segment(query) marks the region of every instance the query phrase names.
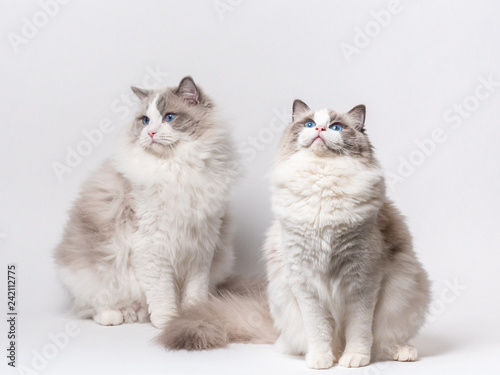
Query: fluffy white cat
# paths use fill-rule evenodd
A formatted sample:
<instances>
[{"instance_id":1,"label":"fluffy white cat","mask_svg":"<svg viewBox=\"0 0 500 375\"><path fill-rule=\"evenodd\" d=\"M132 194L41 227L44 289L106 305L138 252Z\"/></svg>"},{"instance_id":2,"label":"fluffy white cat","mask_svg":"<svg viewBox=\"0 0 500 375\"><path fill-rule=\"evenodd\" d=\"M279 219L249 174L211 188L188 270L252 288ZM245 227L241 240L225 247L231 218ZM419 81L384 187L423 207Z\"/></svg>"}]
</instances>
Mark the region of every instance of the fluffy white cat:
<instances>
[{"instance_id":1,"label":"fluffy white cat","mask_svg":"<svg viewBox=\"0 0 500 375\"><path fill-rule=\"evenodd\" d=\"M229 129L217 119L213 102L198 88L190 77L185 77L177 87L150 91L132 87L142 103L135 119L125 131L117 152L87 179L78 198L73 207L62 240L55 253L61 279L73 298L75 312L82 317L91 317L101 325L115 325L124 322L145 321L149 318L154 326L161 327L178 314L179 308L207 300L210 291L230 274L233 263L233 252L230 241L228 207L231 186L237 174L233 146Z\"/></svg>"},{"instance_id":2,"label":"fluffy white cat","mask_svg":"<svg viewBox=\"0 0 500 375\"><path fill-rule=\"evenodd\" d=\"M293 122L285 131L280 144L278 158L272 179L272 207L276 219L269 233L265 248L268 272L268 294L271 313L280 335L275 346L282 352L293 354L305 354L308 367L318 369L331 367L336 362L345 367L357 367L367 365L373 357L380 359L390 358L400 361L414 361L418 351L408 343L423 324L429 301L429 281L412 248L411 236L402 216L386 196L383 172L374 155L373 150L364 129L365 107L359 105L346 114L328 110L312 111L303 101L295 100L293 108Z\"/></svg>"}]
</instances>

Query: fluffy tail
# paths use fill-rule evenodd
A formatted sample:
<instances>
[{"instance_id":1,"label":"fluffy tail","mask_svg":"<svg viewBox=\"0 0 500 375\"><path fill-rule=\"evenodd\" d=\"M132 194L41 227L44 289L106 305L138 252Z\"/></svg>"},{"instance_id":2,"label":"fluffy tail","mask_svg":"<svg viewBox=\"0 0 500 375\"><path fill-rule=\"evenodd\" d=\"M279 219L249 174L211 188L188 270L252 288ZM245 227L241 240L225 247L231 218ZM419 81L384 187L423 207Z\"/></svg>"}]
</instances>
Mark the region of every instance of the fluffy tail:
<instances>
[{"instance_id":1,"label":"fluffy tail","mask_svg":"<svg viewBox=\"0 0 500 375\"><path fill-rule=\"evenodd\" d=\"M233 277L218 287L217 294L210 297L208 301L189 307L180 312L179 317L173 318L167 325L157 339L160 344L170 350L202 350L226 347L230 343L242 343L271 344L277 339L278 334L273 325L267 300L265 279L261 277L247 279Z\"/></svg>"}]
</instances>

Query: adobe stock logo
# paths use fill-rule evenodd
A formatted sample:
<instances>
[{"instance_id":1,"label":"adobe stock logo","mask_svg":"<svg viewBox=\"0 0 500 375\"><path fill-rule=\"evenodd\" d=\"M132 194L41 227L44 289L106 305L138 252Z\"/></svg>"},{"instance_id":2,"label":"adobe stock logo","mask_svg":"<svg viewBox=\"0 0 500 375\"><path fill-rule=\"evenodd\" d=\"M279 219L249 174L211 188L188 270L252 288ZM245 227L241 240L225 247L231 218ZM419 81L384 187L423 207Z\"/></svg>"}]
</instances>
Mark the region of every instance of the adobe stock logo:
<instances>
[{"instance_id":1,"label":"adobe stock logo","mask_svg":"<svg viewBox=\"0 0 500 375\"><path fill-rule=\"evenodd\" d=\"M21 46L27 44L39 34L40 30L48 25L49 21L58 15L60 11L61 5L67 5L71 0L42 0L38 2L40 10L36 11L30 18L24 17L21 19L22 23L20 33L9 32L7 36L12 48L16 54L19 52Z\"/></svg>"},{"instance_id":2,"label":"adobe stock logo","mask_svg":"<svg viewBox=\"0 0 500 375\"><path fill-rule=\"evenodd\" d=\"M63 330L55 333L51 332L48 333L48 341L40 350L32 349L32 358L30 364L21 364L17 370L18 374L23 375L37 375L45 371L52 361L58 357L64 350L68 348L72 340L78 336L82 331L76 322L68 322L65 326Z\"/></svg>"},{"instance_id":3,"label":"adobe stock logo","mask_svg":"<svg viewBox=\"0 0 500 375\"><path fill-rule=\"evenodd\" d=\"M252 162L257 157L259 152L265 149L265 147L274 141L276 135L282 133L291 120L291 115L287 106L280 111L274 108L273 113L274 115L269 122L267 127L264 127L259 130L256 135L247 137L247 139L237 144L237 149L239 153L243 158L243 161L248 162Z\"/></svg>"},{"instance_id":4,"label":"adobe stock logo","mask_svg":"<svg viewBox=\"0 0 500 375\"><path fill-rule=\"evenodd\" d=\"M396 186L402 183L413 175L417 169L429 159L441 145L449 140L452 134L460 129L464 123L476 112L477 112L486 101L490 100L500 87L500 80L496 80L492 73L487 76L478 76L477 83L473 91L457 103L455 103L443 112L443 121L447 125L434 128L428 136L422 139L414 141L415 146L407 155L399 157L399 162L396 170L392 171L385 170L388 190L392 192L396 191Z\"/></svg>"},{"instance_id":5,"label":"adobe stock logo","mask_svg":"<svg viewBox=\"0 0 500 375\"><path fill-rule=\"evenodd\" d=\"M237 7L243 3L243 0L215 0L213 3L214 8L220 20L223 21L225 18L226 13L232 13L235 9Z\"/></svg>"},{"instance_id":6,"label":"adobe stock logo","mask_svg":"<svg viewBox=\"0 0 500 375\"><path fill-rule=\"evenodd\" d=\"M400 14L403 10L402 3L398 0L390 0L386 8L379 11L371 11L372 19L367 22L362 29L358 27L354 28L355 33L352 44L345 42L341 43L340 47L345 58L350 63L354 54L358 55L367 47L371 44L372 40L380 34L384 28L387 28L393 20L394 15Z\"/></svg>"}]
</instances>

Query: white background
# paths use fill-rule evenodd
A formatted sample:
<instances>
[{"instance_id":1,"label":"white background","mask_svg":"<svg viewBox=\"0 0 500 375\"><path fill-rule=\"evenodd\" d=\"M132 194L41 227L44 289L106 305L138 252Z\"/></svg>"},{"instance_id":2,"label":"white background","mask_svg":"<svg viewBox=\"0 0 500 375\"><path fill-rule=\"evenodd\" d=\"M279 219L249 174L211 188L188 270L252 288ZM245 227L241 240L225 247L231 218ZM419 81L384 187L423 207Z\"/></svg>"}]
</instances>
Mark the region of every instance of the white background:
<instances>
[{"instance_id":1,"label":"white background","mask_svg":"<svg viewBox=\"0 0 500 375\"><path fill-rule=\"evenodd\" d=\"M25 18L31 20L42 9L37 1L3 1L1 14L0 187L1 288L5 291L6 263L17 263L19 323L18 364L31 369L38 353L51 357L35 373L59 374L120 373L306 373L304 360L280 355L269 346L235 345L229 349L202 353L167 353L150 342L156 331L148 324L101 328L90 321L73 320L68 314L69 301L55 277L51 253L62 234L66 213L88 173L111 153L119 130L131 119L116 109L123 108L122 98L131 98L129 85L141 85L150 68L169 74L159 84L173 86L188 74L215 99L224 118L232 125L247 173L235 189L233 204L237 256L236 272L249 275L264 271L260 253L263 236L271 220L267 175L271 166L283 124L276 113L289 112L293 98L300 98L314 108L332 107L343 112L360 103L367 104L367 131L388 174L394 178L405 159L419 164L393 184L390 194L408 218L417 251L433 281L434 299L429 322L416 342L422 359L415 363L379 363L363 369L349 370L336 367L331 372L374 374L469 373L493 374L499 371L500 304L498 227L500 222L499 127L500 86L479 90L482 99L473 99L482 78L500 82L500 4L496 1L401 1L400 12L377 30L372 12L387 9L389 1L165 1L72 1L62 6L16 51L9 39L13 33L21 36ZM95 129L108 118L116 128L59 181L53 170L53 162L65 163L67 147L75 149L85 138L81 131ZM366 46L347 59L342 50L343 42L355 46L356 27L373 33ZM62 332L69 321L76 325L77 334L53 354L50 335ZM1 373L6 367L7 325L1 317ZM463 100L469 110L452 123L444 119ZM431 147L428 140L440 128L444 141ZM423 157L416 143L425 141L431 151ZM214 4L232 4L224 14L217 13ZM0 292L2 311L7 308L6 292ZM251 146L252 137L261 137L257 146Z\"/></svg>"}]
</instances>

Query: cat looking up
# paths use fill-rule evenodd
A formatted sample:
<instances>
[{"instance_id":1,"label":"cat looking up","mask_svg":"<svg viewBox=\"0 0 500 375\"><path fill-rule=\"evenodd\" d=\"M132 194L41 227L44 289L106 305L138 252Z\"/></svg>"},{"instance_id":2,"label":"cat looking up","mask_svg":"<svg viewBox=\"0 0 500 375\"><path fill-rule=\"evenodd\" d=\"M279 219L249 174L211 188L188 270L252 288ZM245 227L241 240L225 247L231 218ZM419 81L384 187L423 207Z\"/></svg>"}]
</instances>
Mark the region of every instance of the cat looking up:
<instances>
[{"instance_id":1,"label":"cat looking up","mask_svg":"<svg viewBox=\"0 0 500 375\"><path fill-rule=\"evenodd\" d=\"M329 368L337 361L341 366L356 367L367 365L372 357L408 361L415 360L418 352L408 343L423 324L430 298L428 277L413 250L411 236L402 216L386 195L383 173L365 131L365 107L361 105L344 114L331 110L313 111L299 99L293 104L293 122L284 132L279 148L278 158L272 177L272 205L275 221L269 232L265 247L268 275L268 297L275 326L281 334L275 346L282 352L292 354L306 354L306 362L309 368Z\"/></svg>"}]
</instances>

